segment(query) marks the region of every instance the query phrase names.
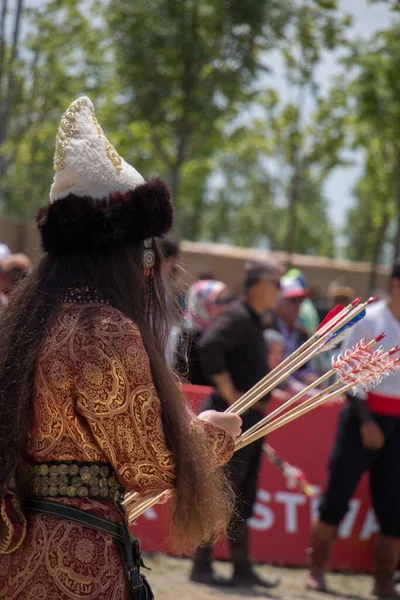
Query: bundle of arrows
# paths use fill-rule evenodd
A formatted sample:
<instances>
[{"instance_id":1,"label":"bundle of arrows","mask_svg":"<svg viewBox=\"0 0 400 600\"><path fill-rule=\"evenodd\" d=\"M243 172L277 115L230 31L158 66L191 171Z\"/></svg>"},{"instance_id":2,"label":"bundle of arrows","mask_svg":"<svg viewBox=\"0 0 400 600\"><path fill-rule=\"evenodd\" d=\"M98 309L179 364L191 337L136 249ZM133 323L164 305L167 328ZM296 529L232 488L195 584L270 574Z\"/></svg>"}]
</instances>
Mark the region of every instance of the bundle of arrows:
<instances>
[{"instance_id":1,"label":"bundle of arrows","mask_svg":"<svg viewBox=\"0 0 400 600\"><path fill-rule=\"evenodd\" d=\"M353 390L366 390L375 386L383 378L399 368L399 359L396 355L400 348L394 348L388 352L376 346L385 337L384 333L372 340L361 340L352 348L332 359L332 368L315 382L288 400L240 436L235 441L235 450L238 450L296 419L340 394ZM376 299L372 298L365 302L358 298L345 307L339 306L334 308L320 325L314 335L284 361L227 409L239 415L245 412L305 363L318 354L338 345L347 333L348 329L365 316L366 307ZM144 499L133 491L126 494L123 504L130 524L142 514L161 500L165 492L158 493ZM325 382L336 375L336 381L328 387L305 399L306 394Z\"/></svg>"}]
</instances>

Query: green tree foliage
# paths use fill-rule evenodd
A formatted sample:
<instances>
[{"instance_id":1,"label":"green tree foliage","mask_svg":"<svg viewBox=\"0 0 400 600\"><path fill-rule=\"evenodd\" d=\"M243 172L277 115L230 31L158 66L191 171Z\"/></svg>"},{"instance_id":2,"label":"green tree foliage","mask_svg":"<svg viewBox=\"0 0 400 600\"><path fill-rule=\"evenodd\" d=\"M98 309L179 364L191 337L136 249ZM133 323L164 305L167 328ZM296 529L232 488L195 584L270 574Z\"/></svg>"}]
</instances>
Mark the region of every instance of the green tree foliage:
<instances>
[{"instance_id":1,"label":"green tree foliage","mask_svg":"<svg viewBox=\"0 0 400 600\"><path fill-rule=\"evenodd\" d=\"M178 224L182 235L191 235L196 228L196 211L181 191L190 188L187 176L198 170L198 165L187 164L199 160L203 164L224 141L224 125L237 114L239 104L251 99L251 88L258 72L263 69L261 53L271 47L282 34L290 6L289 0L255 0L248 2L213 0L156 0L152 2L132 2L128 0L112 0L106 11L110 29L114 33L117 69L121 79L123 104L129 108L126 112L127 121L143 122L149 137L152 151L169 183L178 206Z\"/></svg>"},{"instance_id":2,"label":"green tree foliage","mask_svg":"<svg viewBox=\"0 0 400 600\"><path fill-rule=\"evenodd\" d=\"M317 2L306 0L295 3L295 18L286 38L282 42L281 49L286 69L286 79L295 100L285 105L275 106L271 122L273 152L280 162L284 171L285 195L287 199L286 232L283 246L290 254L300 249L297 239L301 225L300 214L307 214L307 205L314 200L308 196L310 192L319 189L320 207L319 214L323 209L324 203L322 199L321 189L322 183L332 169L340 164L339 151L342 140L331 140L337 134L330 129L331 123L319 93L315 78L315 71L321 59L322 53L334 49L345 40L344 35L352 20L347 16L339 18L337 14L337 2L333 0L324 0ZM314 102L320 107L312 122L307 122L305 115L306 111Z\"/></svg>"},{"instance_id":3,"label":"green tree foliage","mask_svg":"<svg viewBox=\"0 0 400 600\"><path fill-rule=\"evenodd\" d=\"M400 23L395 23L388 29L380 32L365 44L354 45L350 56L346 62L350 74L346 92L346 109L348 113L348 125L353 147L361 150L363 154L363 173L355 188L356 206L349 211L346 232L348 240L348 256L355 259L368 259L372 262L371 277L371 287L374 287L376 267L383 260L388 244L392 247L392 260L398 259L400 242L400 85L398 75L400 64ZM393 238L393 230L397 231Z\"/></svg>"},{"instance_id":4,"label":"green tree foliage","mask_svg":"<svg viewBox=\"0 0 400 600\"><path fill-rule=\"evenodd\" d=\"M312 254L334 255L334 232L331 228L324 191L325 180L336 167L346 164L345 149L362 148L364 165L362 178L355 189L357 207L353 208L360 216L356 226L347 230L349 256L379 262L396 240L396 220L400 214L399 157L399 30L396 24L364 44L355 44L338 83L325 98L316 84L316 71L325 52L349 45L345 39L349 18L339 16L336 0L155 0L151 2L124 0L44 0L31 5L29 0L0 0L0 209L9 214L29 221L47 195L51 180L55 134L61 114L72 99L83 92L92 96L105 131L121 153L146 176L157 174L167 179L177 200L177 233L188 239L205 239ZM279 97L273 86L272 62L280 54L288 93Z\"/></svg>"},{"instance_id":5,"label":"green tree foliage","mask_svg":"<svg viewBox=\"0 0 400 600\"><path fill-rule=\"evenodd\" d=\"M97 94L100 76L99 71L98 35L82 11L78 0L59 1L54 0L41 7L22 11L21 18L24 34L20 42L19 59L17 65L6 67L16 70L13 76L12 109L3 122L8 134L0 147L3 169L1 202L3 210L13 216L29 220L46 198L53 173L52 162L55 135L61 115L73 97L83 93Z\"/></svg>"}]
</instances>

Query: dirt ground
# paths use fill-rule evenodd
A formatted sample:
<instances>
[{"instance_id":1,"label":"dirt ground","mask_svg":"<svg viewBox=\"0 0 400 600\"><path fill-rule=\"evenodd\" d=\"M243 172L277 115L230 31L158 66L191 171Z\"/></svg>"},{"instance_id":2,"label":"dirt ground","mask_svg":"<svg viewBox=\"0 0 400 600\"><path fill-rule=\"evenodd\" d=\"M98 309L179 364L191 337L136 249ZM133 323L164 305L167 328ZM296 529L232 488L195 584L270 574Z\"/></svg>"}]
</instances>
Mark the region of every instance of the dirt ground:
<instances>
[{"instance_id":1,"label":"dirt ground","mask_svg":"<svg viewBox=\"0 0 400 600\"><path fill-rule=\"evenodd\" d=\"M188 577L190 566L189 560L171 558L163 555L145 556L145 562L153 571L145 572L152 586L156 600L237 600L245 598L292 600L327 600L331 599L342 600L346 599L369 600L373 597L370 594L372 582L370 577L363 575L352 575L328 574L328 582L332 591L330 595L307 591L304 586L305 574L304 569L292 569L268 566L257 567L258 572L280 577L281 581L280 586L270 592L257 588L252 591L244 589L214 588L189 582ZM216 570L223 575L229 575L229 563L216 563Z\"/></svg>"}]
</instances>

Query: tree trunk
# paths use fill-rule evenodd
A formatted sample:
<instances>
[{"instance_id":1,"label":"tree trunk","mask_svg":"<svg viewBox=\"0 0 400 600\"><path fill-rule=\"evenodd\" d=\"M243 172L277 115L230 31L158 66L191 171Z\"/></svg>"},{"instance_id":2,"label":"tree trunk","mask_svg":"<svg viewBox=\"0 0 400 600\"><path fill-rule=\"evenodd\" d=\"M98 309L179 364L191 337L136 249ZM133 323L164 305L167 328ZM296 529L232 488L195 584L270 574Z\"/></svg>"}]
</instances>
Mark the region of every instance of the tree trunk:
<instances>
[{"instance_id":1,"label":"tree trunk","mask_svg":"<svg viewBox=\"0 0 400 600\"><path fill-rule=\"evenodd\" d=\"M8 0L2 0L0 15L0 99L1 95L3 82L5 70L4 66L5 56L5 26L7 11Z\"/></svg>"},{"instance_id":2,"label":"tree trunk","mask_svg":"<svg viewBox=\"0 0 400 600\"><path fill-rule=\"evenodd\" d=\"M393 266L400 258L400 150L399 150L396 170L397 172L397 179L396 202L396 232L393 251L393 261L392 259Z\"/></svg>"},{"instance_id":3,"label":"tree trunk","mask_svg":"<svg viewBox=\"0 0 400 600\"><path fill-rule=\"evenodd\" d=\"M170 189L173 201L176 206L178 203L179 195L181 180L181 166L176 162L170 170L169 181Z\"/></svg>"},{"instance_id":4,"label":"tree trunk","mask_svg":"<svg viewBox=\"0 0 400 600\"><path fill-rule=\"evenodd\" d=\"M7 65L7 77L6 88L4 92L4 99L0 117L0 145L4 142L6 138L10 110L12 105L14 90L14 64L18 55L18 45L21 26L21 22L23 6L23 0L18 0L13 32L11 50L10 59Z\"/></svg>"},{"instance_id":5,"label":"tree trunk","mask_svg":"<svg viewBox=\"0 0 400 600\"><path fill-rule=\"evenodd\" d=\"M297 212L298 200L300 196L301 170L298 158L296 158L293 175L290 183L288 209L288 224L284 249L288 254L287 260L289 267L293 261L293 254L296 249L297 217Z\"/></svg>"},{"instance_id":6,"label":"tree trunk","mask_svg":"<svg viewBox=\"0 0 400 600\"><path fill-rule=\"evenodd\" d=\"M368 292L370 295L376 290L377 286L377 269L379 262L381 254L383 244L385 240L386 233L389 222L389 215L387 211L386 211L383 216L381 224L377 232L375 245L372 258L370 265L369 284Z\"/></svg>"}]
</instances>

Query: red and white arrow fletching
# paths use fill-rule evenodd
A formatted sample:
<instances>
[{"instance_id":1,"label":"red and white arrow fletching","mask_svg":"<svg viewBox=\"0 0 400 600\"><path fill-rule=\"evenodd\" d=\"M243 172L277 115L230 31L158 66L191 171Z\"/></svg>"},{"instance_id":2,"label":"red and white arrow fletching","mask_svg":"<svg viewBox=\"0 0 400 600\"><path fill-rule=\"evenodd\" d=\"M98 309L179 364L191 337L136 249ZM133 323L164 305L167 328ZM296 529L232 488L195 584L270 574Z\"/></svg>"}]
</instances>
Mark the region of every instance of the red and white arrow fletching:
<instances>
[{"instance_id":1,"label":"red and white arrow fletching","mask_svg":"<svg viewBox=\"0 0 400 600\"><path fill-rule=\"evenodd\" d=\"M373 349L371 343L362 340L353 347L347 350L342 354L332 360L332 367L342 382L354 383L353 392L361 391L365 392L379 384L383 378L389 375L400 368L400 360L394 355L400 351L400 347L396 347L388 351L384 351L381 346L377 349ZM383 340L384 334L380 334L373 342L374 343Z\"/></svg>"}]
</instances>

